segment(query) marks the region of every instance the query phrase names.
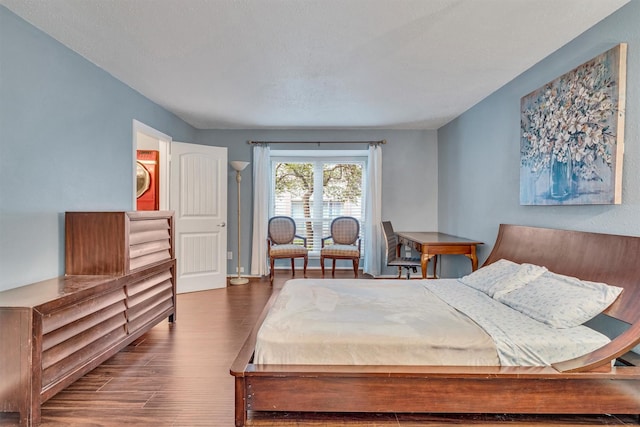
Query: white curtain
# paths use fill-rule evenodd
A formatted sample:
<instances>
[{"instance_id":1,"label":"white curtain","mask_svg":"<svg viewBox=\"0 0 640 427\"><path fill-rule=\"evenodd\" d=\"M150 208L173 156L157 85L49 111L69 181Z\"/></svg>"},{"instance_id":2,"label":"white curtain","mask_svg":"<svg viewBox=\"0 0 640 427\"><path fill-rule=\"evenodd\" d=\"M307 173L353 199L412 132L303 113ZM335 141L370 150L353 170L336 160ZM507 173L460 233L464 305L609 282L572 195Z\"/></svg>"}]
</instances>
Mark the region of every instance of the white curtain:
<instances>
[{"instance_id":1,"label":"white curtain","mask_svg":"<svg viewBox=\"0 0 640 427\"><path fill-rule=\"evenodd\" d=\"M268 146L256 145L253 151L253 188L254 196L253 205L254 209L253 214L253 235L252 246L251 275L257 275L264 276L268 274L267 248L266 240L268 232L269 200L271 175L270 168L270 149Z\"/></svg>"},{"instance_id":2,"label":"white curtain","mask_svg":"<svg viewBox=\"0 0 640 427\"><path fill-rule=\"evenodd\" d=\"M379 275L381 271L382 258L381 253L382 244L381 223L381 210L382 200L381 196L382 188L382 150L380 145L376 144L369 145L367 176L367 182L365 198L365 207L366 227L365 234L367 237L364 250L365 255L364 260L363 271L375 277Z\"/></svg>"}]
</instances>

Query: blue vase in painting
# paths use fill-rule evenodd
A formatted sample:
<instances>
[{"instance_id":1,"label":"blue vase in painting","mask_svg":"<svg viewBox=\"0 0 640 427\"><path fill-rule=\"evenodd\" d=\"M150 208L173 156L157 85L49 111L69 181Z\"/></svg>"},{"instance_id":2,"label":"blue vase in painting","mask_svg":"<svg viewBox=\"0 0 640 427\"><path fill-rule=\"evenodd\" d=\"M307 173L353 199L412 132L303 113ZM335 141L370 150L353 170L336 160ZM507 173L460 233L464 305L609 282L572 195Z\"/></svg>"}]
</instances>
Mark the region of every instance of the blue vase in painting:
<instances>
[{"instance_id":1,"label":"blue vase in painting","mask_svg":"<svg viewBox=\"0 0 640 427\"><path fill-rule=\"evenodd\" d=\"M550 196L551 198L560 200L568 198L572 193L572 164L570 156L565 156L565 161L559 160L554 154L551 159L550 174Z\"/></svg>"}]
</instances>

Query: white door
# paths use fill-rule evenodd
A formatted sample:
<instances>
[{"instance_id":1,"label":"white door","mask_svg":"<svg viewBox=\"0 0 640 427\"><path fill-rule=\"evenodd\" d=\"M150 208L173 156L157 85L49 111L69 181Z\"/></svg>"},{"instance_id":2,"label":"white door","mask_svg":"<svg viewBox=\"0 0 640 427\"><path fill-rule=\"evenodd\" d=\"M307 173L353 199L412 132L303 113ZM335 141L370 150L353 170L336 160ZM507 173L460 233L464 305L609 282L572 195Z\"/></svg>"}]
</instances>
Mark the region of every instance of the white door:
<instances>
[{"instance_id":1,"label":"white door","mask_svg":"<svg viewBox=\"0 0 640 427\"><path fill-rule=\"evenodd\" d=\"M179 293L226 287L227 207L227 148L172 142L170 152L170 209L175 212L175 247L177 263L177 292Z\"/></svg>"}]
</instances>

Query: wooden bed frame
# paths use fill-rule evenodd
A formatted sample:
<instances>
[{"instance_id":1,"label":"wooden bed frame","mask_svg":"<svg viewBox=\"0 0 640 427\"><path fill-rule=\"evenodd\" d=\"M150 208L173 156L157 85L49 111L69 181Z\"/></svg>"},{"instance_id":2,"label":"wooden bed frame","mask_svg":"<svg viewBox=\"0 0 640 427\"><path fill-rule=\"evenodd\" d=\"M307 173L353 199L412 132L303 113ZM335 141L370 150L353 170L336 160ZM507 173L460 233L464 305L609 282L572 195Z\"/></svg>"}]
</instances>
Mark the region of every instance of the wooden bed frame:
<instances>
[{"instance_id":1,"label":"wooden bed frame","mask_svg":"<svg viewBox=\"0 0 640 427\"><path fill-rule=\"evenodd\" d=\"M631 325L628 329L605 346L584 356L545 367L383 366L267 365L252 364L257 331L278 292L274 288L274 294L230 369L235 379L235 426L245 426L249 411L325 412L472 413L562 414L640 414L640 368L629 364L611 367L611 361L625 354L640 342L640 237L622 236L501 224L495 245L485 264L489 264L503 258L520 263L526 262L544 266L554 272L623 287L625 291L604 313Z\"/></svg>"}]
</instances>

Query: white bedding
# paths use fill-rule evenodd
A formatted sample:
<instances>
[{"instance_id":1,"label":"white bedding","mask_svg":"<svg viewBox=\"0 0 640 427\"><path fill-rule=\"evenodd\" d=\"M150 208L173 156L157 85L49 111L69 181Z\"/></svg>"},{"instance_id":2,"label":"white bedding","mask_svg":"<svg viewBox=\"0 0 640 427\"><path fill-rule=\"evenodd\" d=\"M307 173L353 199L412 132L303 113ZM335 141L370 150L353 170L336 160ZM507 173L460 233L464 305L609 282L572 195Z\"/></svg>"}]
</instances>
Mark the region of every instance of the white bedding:
<instances>
[{"instance_id":1,"label":"white bedding","mask_svg":"<svg viewBox=\"0 0 640 427\"><path fill-rule=\"evenodd\" d=\"M535 320L453 279L425 280L384 280L294 279L285 284L259 331L255 350L254 363L265 364L419 365L540 366L567 359L592 351L608 342L608 338L584 326L562 329L556 329Z\"/></svg>"}]
</instances>

